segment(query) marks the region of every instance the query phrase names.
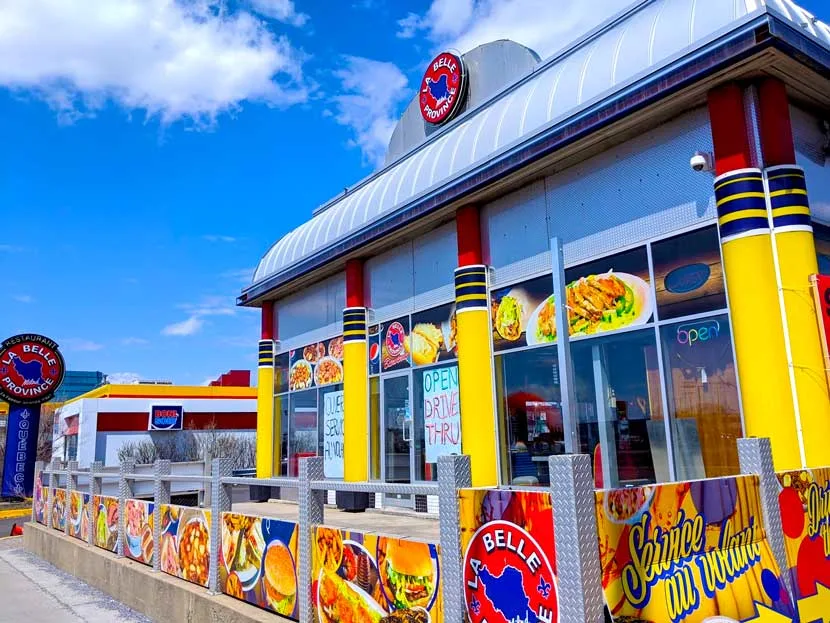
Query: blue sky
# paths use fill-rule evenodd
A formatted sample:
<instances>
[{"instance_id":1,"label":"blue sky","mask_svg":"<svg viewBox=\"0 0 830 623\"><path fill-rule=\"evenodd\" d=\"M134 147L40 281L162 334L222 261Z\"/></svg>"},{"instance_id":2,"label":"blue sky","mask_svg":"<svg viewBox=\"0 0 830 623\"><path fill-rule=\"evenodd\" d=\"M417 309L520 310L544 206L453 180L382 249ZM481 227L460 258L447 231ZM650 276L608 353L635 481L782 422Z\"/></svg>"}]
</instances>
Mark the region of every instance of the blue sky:
<instances>
[{"instance_id":1,"label":"blue sky","mask_svg":"<svg viewBox=\"0 0 830 623\"><path fill-rule=\"evenodd\" d=\"M19 25L0 44L0 338L22 331L37 331L58 340L70 368L199 384L231 368L254 368L260 315L234 306L234 299L271 243L309 216L312 209L376 168L395 119L411 96L429 55L448 44L463 50L493 38L510 37L546 55L629 3L625 0L598 0L587 13L581 0L248 0L219 3L205 0L120 0L116 9L105 0L9 0L0 7L0 21ZM830 11L824 0L802 0L801 4L827 21Z\"/></svg>"}]
</instances>

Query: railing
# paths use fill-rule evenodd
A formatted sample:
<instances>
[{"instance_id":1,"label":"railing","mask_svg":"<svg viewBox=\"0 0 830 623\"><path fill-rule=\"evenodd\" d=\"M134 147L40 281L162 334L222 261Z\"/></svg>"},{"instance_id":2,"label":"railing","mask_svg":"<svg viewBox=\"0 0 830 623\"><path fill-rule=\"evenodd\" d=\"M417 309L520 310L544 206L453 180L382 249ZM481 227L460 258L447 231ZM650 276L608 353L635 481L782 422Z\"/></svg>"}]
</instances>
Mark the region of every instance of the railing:
<instances>
[{"instance_id":1,"label":"railing","mask_svg":"<svg viewBox=\"0 0 830 623\"><path fill-rule=\"evenodd\" d=\"M170 461L156 461L151 477L130 462L122 463L119 474L101 472L95 464L91 470L80 470L72 463L65 467L56 463L40 472L39 479L49 478L46 524L52 526L51 515L55 487L64 483L69 497L85 480L88 487L90 509L105 480L119 479L118 555L123 556L127 536L124 512L126 501L133 497L135 484L153 480L153 570L160 571L162 518L162 507L170 503L172 485L178 482L198 485L205 490L209 503L209 562L205 584L212 595L221 591L219 580L223 514L231 511L233 488L240 486L294 488L298 490L297 541L297 616L302 623L315 622L313 586L314 542L315 528L325 524L325 491L437 496L439 509L441 584L443 588L443 622L458 623L468 620L464 561L465 549L471 547L470 532L461 515L462 500L483 490L471 490L469 456L439 456L437 483L410 484L352 483L325 480L322 457L301 459L298 478L258 478L233 476L229 459L214 459L211 463L211 477L172 473ZM547 525L555 555L558 621L600 623L604 617L603 574L598 553L598 503L604 492L594 492L591 459L584 455L564 455L549 458L550 488L510 488L512 495L543 496L549 500ZM738 443L742 473L757 475L760 483L760 513L772 554L769 564L781 570L788 568L777 498L777 481L772 466L769 440L743 439ZM793 589L782 576L782 591ZM467 531L462 538L462 525Z\"/></svg>"}]
</instances>

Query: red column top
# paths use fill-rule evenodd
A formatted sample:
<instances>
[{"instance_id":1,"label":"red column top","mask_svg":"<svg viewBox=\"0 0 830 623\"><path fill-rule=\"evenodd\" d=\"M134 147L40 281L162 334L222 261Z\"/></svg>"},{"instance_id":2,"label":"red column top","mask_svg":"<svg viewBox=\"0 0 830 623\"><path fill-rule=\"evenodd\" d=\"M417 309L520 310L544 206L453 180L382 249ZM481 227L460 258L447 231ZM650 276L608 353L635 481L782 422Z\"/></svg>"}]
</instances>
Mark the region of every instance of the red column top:
<instances>
[{"instance_id":1,"label":"red column top","mask_svg":"<svg viewBox=\"0 0 830 623\"><path fill-rule=\"evenodd\" d=\"M346 307L366 307L364 283L364 262L359 259L351 259L346 261Z\"/></svg>"},{"instance_id":2,"label":"red column top","mask_svg":"<svg viewBox=\"0 0 830 623\"><path fill-rule=\"evenodd\" d=\"M456 217L458 256L458 267L481 264L483 263L480 218L480 212L477 205L465 205L457 210Z\"/></svg>"},{"instance_id":3,"label":"red column top","mask_svg":"<svg viewBox=\"0 0 830 623\"><path fill-rule=\"evenodd\" d=\"M743 91L737 84L728 84L710 91L708 95L708 105L714 149L716 176L735 170L754 166L748 137L747 122L744 105Z\"/></svg>"}]
</instances>

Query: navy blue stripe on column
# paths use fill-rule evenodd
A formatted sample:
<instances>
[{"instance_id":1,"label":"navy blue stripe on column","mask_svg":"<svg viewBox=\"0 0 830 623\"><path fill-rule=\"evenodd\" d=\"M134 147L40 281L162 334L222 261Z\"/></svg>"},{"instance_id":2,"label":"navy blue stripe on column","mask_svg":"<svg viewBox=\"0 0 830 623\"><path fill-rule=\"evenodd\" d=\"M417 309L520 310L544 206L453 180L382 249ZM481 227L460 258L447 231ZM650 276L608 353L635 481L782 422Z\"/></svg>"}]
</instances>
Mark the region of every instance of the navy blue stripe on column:
<instances>
[{"instance_id":1,"label":"navy blue stripe on column","mask_svg":"<svg viewBox=\"0 0 830 623\"><path fill-rule=\"evenodd\" d=\"M478 309L486 309L488 305L487 288L487 267L482 265L460 267L455 270L455 282L456 312Z\"/></svg>"},{"instance_id":2,"label":"navy blue stripe on column","mask_svg":"<svg viewBox=\"0 0 830 623\"><path fill-rule=\"evenodd\" d=\"M343 309L343 338L344 342L361 342L366 341L367 327L367 311L365 307L352 307Z\"/></svg>"}]
</instances>

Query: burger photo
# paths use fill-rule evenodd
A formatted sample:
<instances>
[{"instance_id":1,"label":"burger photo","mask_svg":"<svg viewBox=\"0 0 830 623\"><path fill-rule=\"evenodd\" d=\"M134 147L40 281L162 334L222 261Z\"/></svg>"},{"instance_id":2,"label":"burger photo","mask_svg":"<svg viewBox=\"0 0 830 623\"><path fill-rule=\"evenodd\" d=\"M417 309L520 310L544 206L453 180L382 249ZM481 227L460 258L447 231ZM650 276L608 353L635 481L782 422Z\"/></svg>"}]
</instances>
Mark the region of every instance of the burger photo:
<instances>
[{"instance_id":1,"label":"burger photo","mask_svg":"<svg viewBox=\"0 0 830 623\"><path fill-rule=\"evenodd\" d=\"M386 546L384 566L386 583L390 599L396 609L407 609L417 607L427 607L435 588L435 572L433 562L428 544L394 539L389 539Z\"/></svg>"}]
</instances>

